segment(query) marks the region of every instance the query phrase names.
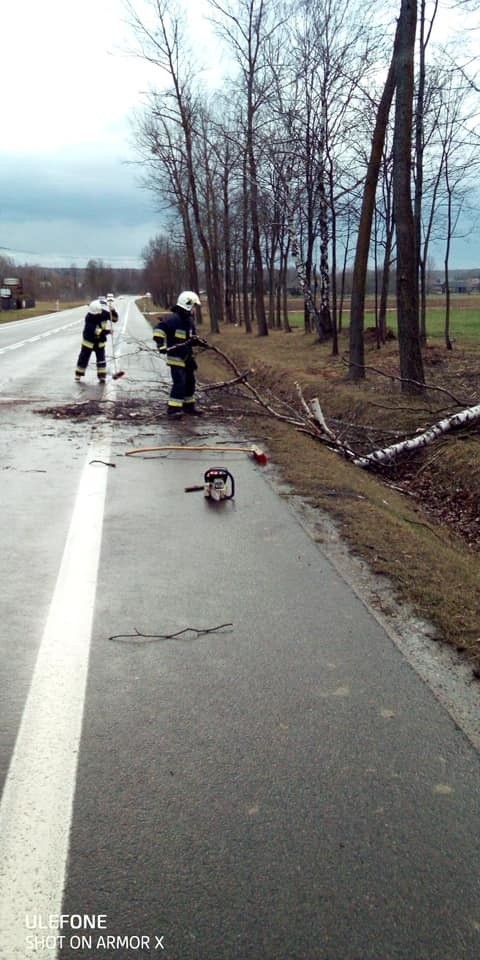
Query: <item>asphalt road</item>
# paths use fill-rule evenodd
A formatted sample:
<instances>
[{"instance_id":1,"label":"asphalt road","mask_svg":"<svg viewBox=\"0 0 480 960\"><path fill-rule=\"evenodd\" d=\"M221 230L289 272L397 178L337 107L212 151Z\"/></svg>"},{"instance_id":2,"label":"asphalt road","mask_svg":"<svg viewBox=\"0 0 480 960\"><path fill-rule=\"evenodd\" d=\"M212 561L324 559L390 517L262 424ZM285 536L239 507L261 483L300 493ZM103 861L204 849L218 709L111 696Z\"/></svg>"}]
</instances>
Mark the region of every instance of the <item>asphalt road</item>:
<instances>
[{"instance_id":1,"label":"asphalt road","mask_svg":"<svg viewBox=\"0 0 480 960\"><path fill-rule=\"evenodd\" d=\"M55 417L54 408L84 400L146 396L153 410L163 411L162 361L139 347L150 344L150 331L131 300L121 301L116 343L125 377L101 390L91 369L83 386L73 384L83 310L0 327L0 461L2 488L2 582L0 766L3 790L0 818L1 960L107 960L158 957L179 960L473 960L480 955L479 759L477 751L331 563L269 480L269 472L243 454L168 453L126 457L127 450L171 442L229 440L214 418L178 424ZM183 487L201 482L206 466L228 466L237 484L233 500L215 505Z\"/></svg>"}]
</instances>

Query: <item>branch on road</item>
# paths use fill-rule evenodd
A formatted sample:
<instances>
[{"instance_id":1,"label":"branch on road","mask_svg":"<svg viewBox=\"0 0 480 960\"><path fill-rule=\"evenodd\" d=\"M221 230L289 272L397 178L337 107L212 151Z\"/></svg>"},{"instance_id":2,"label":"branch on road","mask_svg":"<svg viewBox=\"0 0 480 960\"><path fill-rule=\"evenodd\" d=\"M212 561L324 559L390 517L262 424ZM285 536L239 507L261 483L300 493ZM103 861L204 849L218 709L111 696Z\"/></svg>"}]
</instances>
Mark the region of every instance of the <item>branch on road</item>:
<instances>
[{"instance_id":1,"label":"branch on road","mask_svg":"<svg viewBox=\"0 0 480 960\"><path fill-rule=\"evenodd\" d=\"M132 640L138 643L144 640L148 641L155 640L163 640L174 639L189 633L194 633L197 637L219 631L227 627L233 627L233 623L229 622L210 628L202 628L188 627L170 634L155 634L143 633L135 628L135 633L114 635L108 637L108 640L121 640L125 641Z\"/></svg>"}]
</instances>

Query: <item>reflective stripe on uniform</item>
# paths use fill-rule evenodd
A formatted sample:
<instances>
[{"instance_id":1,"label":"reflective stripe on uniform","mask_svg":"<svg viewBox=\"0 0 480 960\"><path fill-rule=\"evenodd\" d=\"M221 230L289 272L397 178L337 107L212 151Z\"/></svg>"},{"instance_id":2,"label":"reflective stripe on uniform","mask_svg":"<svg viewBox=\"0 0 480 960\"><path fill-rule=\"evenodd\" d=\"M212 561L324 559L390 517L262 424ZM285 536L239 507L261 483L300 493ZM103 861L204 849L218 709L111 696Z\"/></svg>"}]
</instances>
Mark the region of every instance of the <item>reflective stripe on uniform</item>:
<instances>
[{"instance_id":1,"label":"reflective stripe on uniform","mask_svg":"<svg viewBox=\"0 0 480 960\"><path fill-rule=\"evenodd\" d=\"M183 401L172 398L169 398L168 403L167 401L167 406L176 407L180 407L180 409L183 405Z\"/></svg>"},{"instance_id":2,"label":"reflective stripe on uniform","mask_svg":"<svg viewBox=\"0 0 480 960\"><path fill-rule=\"evenodd\" d=\"M84 339L82 339L82 346L92 349L94 348L94 343L86 340Z\"/></svg>"},{"instance_id":3,"label":"reflective stripe on uniform","mask_svg":"<svg viewBox=\"0 0 480 960\"><path fill-rule=\"evenodd\" d=\"M179 358L175 357L169 356L166 360L167 365L172 366L176 366L184 368L185 366L185 361Z\"/></svg>"}]
</instances>

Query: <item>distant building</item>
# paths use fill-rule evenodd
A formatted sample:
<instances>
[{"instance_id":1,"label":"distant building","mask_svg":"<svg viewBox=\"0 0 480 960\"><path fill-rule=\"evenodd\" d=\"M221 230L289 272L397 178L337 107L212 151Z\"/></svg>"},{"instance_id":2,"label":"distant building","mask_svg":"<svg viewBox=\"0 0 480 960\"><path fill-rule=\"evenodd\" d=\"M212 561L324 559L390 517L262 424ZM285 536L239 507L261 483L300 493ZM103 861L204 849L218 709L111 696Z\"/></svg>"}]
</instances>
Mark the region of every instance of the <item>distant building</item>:
<instances>
[{"instance_id":1,"label":"distant building","mask_svg":"<svg viewBox=\"0 0 480 960\"><path fill-rule=\"evenodd\" d=\"M450 293L457 294L469 294L480 293L480 278L453 278L449 283ZM433 283L432 292L446 294L446 282L439 278Z\"/></svg>"}]
</instances>

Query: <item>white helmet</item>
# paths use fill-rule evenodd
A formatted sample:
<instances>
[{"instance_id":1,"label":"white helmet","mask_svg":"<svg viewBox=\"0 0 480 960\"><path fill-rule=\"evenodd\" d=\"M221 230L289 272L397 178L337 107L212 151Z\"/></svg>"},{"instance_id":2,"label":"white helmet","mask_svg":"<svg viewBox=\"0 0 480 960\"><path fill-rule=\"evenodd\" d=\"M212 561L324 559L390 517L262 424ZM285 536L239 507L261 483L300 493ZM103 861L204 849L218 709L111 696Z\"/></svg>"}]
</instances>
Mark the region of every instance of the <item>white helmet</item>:
<instances>
[{"instance_id":1,"label":"white helmet","mask_svg":"<svg viewBox=\"0 0 480 960\"><path fill-rule=\"evenodd\" d=\"M88 308L88 312L92 314L99 314L103 312L104 307L99 299L95 299L90 303Z\"/></svg>"},{"instance_id":2,"label":"white helmet","mask_svg":"<svg viewBox=\"0 0 480 960\"><path fill-rule=\"evenodd\" d=\"M195 305L200 305L200 299L198 295L194 292L190 291L183 291L178 297L177 301L177 305L183 309L188 311L192 311Z\"/></svg>"}]
</instances>

